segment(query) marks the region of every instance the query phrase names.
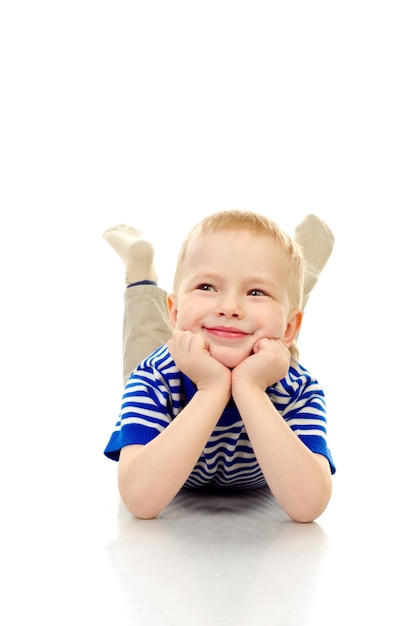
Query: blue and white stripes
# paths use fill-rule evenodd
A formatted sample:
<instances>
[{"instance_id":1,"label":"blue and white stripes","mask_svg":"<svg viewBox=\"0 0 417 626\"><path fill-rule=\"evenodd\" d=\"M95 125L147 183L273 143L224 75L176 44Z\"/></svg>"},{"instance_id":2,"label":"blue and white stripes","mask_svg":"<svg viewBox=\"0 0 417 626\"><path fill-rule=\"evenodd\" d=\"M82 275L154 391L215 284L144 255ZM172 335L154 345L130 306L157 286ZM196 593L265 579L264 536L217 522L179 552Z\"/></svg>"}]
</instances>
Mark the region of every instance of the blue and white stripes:
<instances>
[{"instance_id":1,"label":"blue and white stripes","mask_svg":"<svg viewBox=\"0 0 417 626\"><path fill-rule=\"evenodd\" d=\"M196 388L188 378L178 371L165 344L145 359L131 375L125 387L119 418L104 452L107 457L117 461L122 447L132 444L146 444L166 428L196 392ZM185 483L186 487L199 487L207 485L238 488L257 488L266 484L250 443L243 423L233 402L229 402L207 443L196 465ZM324 394L319 385L301 365L293 364L286 378L266 390L279 414L310 450L327 456L333 474L335 470L326 441L326 415Z\"/></svg>"}]
</instances>

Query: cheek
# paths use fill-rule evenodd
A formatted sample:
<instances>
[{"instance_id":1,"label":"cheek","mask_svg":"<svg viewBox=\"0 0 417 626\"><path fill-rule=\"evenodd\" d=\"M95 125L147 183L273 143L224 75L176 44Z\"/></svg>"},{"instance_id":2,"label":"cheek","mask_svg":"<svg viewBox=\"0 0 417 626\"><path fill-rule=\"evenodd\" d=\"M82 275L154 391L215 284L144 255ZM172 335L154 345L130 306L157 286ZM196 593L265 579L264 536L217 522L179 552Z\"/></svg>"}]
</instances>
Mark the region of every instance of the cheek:
<instances>
[{"instance_id":1,"label":"cheek","mask_svg":"<svg viewBox=\"0 0 417 626\"><path fill-rule=\"evenodd\" d=\"M281 338L284 334L286 326L284 313L279 309L271 312L266 316L265 321L265 328L269 331L269 335L274 337Z\"/></svg>"},{"instance_id":2,"label":"cheek","mask_svg":"<svg viewBox=\"0 0 417 626\"><path fill-rule=\"evenodd\" d=\"M192 308L187 306L183 306L185 307L181 307L177 313L175 327L179 330L190 330L193 323Z\"/></svg>"},{"instance_id":3,"label":"cheek","mask_svg":"<svg viewBox=\"0 0 417 626\"><path fill-rule=\"evenodd\" d=\"M184 298L182 301L178 309L177 316L177 327L182 330L187 329L191 329L191 326L200 321L205 316L207 307L197 298Z\"/></svg>"}]
</instances>

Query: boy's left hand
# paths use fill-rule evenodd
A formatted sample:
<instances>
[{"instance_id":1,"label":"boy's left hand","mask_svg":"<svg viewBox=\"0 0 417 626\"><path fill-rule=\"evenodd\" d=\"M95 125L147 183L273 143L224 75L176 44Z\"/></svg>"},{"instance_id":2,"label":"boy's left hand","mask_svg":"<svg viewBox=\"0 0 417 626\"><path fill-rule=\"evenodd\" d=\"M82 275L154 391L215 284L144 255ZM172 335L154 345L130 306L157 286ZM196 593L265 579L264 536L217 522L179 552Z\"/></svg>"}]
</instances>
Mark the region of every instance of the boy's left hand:
<instances>
[{"instance_id":1,"label":"boy's left hand","mask_svg":"<svg viewBox=\"0 0 417 626\"><path fill-rule=\"evenodd\" d=\"M240 383L261 388L263 391L269 386L284 378L287 374L290 366L291 356L288 348L285 347L279 339L261 338L254 346L252 354L241 362L232 372L232 387Z\"/></svg>"}]
</instances>

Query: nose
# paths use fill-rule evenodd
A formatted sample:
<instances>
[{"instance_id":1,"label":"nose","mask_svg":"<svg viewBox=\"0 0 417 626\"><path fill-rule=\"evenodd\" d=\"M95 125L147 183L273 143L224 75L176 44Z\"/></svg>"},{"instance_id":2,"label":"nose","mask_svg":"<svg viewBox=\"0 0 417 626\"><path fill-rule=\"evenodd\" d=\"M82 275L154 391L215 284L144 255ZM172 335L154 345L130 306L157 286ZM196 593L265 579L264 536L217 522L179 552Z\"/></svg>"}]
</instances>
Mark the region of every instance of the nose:
<instances>
[{"instance_id":1,"label":"nose","mask_svg":"<svg viewBox=\"0 0 417 626\"><path fill-rule=\"evenodd\" d=\"M234 294L222 294L219 300L217 310L217 314L224 317L229 318L235 318L240 319L243 315L243 305L240 298Z\"/></svg>"}]
</instances>

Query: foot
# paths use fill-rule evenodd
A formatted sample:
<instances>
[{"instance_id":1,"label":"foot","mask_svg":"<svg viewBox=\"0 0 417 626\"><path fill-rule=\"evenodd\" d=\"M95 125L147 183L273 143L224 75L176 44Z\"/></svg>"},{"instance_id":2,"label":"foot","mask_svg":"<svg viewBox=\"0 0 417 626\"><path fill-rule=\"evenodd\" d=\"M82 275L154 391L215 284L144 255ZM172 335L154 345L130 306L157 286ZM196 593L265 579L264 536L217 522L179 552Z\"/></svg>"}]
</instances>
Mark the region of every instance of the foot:
<instances>
[{"instance_id":1,"label":"foot","mask_svg":"<svg viewBox=\"0 0 417 626\"><path fill-rule=\"evenodd\" d=\"M143 238L143 233L128 225L120 224L106 230L103 234L104 238L114 250L118 253L125 265L125 280L127 285L144 280L151 280L157 282L157 274L154 265L154 249L151 243L147 240Z\"/></svg>"},{"instance_id":2,"label":"foot","mask_svg":"<svg viewBox=\"0 0 417 626\"><path fill-rule=\"evenodd\" d=\"M309 214L304 219L296 228L295 233L295 240L302 248L305 260L305 273L304 296L303 308L305 305L309 296L317 281L320 274L327 262L332 252L334 243L334 236L327 224L315 215Z\"/></svg>"}]
</instances>

